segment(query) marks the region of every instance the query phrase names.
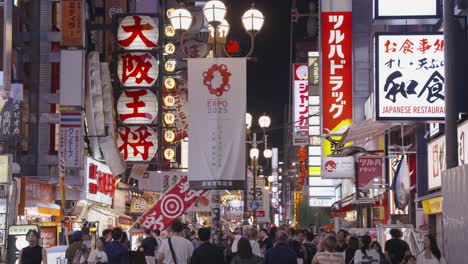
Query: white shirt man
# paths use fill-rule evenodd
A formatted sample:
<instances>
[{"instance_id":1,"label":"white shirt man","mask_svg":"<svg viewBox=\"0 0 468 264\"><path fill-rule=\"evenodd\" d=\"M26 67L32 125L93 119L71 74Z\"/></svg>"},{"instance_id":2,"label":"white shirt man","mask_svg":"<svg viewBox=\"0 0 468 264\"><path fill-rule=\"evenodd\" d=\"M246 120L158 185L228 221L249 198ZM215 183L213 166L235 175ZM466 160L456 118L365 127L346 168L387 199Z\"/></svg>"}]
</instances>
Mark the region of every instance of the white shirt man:
<instances>
[{"instance_id":1,"label":"white shirt man","mask_svg":"<svg viewBox=\"0 0 468 264\"><path fill-rule=\"evenodd\" d=\"M192 243L181 235L183 228L183 224L179 220L175 220L171 225L171 229L173 232L172 236L166 240L164 240L161 246L158 251L158 264L175 264L173 256L176 258L177 264L185 264L189 263L191 257L194 249ZM170 242L172 246L173 252L172 254L170 246Z\"/></svg>"}]
</instances>

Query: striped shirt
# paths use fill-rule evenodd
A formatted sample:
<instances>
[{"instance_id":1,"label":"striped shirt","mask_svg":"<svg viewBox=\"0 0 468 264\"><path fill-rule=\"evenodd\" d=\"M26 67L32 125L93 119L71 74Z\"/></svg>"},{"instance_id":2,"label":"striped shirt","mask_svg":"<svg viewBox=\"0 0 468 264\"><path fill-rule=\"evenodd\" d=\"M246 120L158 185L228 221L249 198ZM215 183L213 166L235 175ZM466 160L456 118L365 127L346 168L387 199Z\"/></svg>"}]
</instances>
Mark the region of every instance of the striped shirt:
<instances>
[{"instance_id":1,"label":"striped shirt","mask_svg":"<svg viewBox=\"0 0 468 264\"><path fill-rule=\"evenodd\" d=\"M323 251L325 252L320 252L316 253L315 257L317 260L319 264L345 264L345 257L344 253L340 252L333 252Z\"/></svg>"}]
</instances>

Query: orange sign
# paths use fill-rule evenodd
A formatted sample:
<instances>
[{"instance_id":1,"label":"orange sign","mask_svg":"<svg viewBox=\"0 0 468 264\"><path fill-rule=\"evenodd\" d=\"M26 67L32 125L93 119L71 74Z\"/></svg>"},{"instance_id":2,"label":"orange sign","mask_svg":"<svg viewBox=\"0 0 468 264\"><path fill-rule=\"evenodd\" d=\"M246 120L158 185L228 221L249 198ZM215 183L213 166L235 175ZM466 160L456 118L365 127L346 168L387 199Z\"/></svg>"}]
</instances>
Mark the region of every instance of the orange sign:
<instances>
[{"instance_id":1,"label":"orange sign","mask_svg":"<svg viewBox=\"0 0 468 264\"><path fill-rule=\"evenodd\" d=\"M61 46L84 47L83 39L84 41L83 14L83 0L61 0L61 16L62 20L61 29Z\"/></svg>"},{"instance_id":2,"label":"orange sign","mask_svg":"<svg viewBox=\"0 0 468 264\"><path fill-rule=\"evenodd\" d=\"M39 202L47 204L53 203L54 199L55 190L52 184L45 183L38 180L30 179L26 177L21 177L21 186L20 201L18 211L18 215L24 215L24 209L27 201Z\"/></svg>"}]
</instances>

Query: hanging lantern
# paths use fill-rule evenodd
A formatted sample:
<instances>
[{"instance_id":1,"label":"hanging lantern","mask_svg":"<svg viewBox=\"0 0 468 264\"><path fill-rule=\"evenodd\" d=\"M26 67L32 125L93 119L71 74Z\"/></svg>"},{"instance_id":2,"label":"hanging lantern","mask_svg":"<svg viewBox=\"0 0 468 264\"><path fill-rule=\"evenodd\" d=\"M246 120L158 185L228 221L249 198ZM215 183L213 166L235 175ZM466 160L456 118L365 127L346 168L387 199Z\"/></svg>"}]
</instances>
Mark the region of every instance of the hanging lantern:
<instances>
[{"instance_id":1,"label":"hanging lantern","mask_svg":"<svg viewBox=\"0 0 468 264\"><path fill-rule=\"evenodd\" d=\"M164 50L167 55L171 55L174 54L174 53L176 49L175 45L172 43L168 43L164 46Z\"/></svg>"},{"instance_id":2,"label":"hanging lantern","mask_svg":"<svg viewBox=\"0 0 468 264\"><path fill-rule=\"evenodd\" d=\"M124 127L120 127L118 131L118 148L122 156L125 161L131 161L135 162L142 161L151 161L154 157L158 149L158 144L157 135L155 131L151 128L147 126L126 126Z\"/></svg>"},{"instance_id":3,"label":"hanging lantern","mask_svg":"<svg viewBox=\"0 0 468 264\"><path fill-rule=\"evenodd\" d=\"M123 86L128 87L149 87L153 86L157 79L159 74L158 69L158 61L149 53L126 53L118 55L118 65L117 69L118 77Z\"/></svg>"},{"instance_id":4,"label":"hanging lantern","mask_svg":"<svg viewBox=\"0 0 468 264\"><path fill-rule=\"evenodd\" d=\"M167 160L173 160L175 157L175 150L172 148L166 148L164 151L164 158Z\"/></svg>"},{"instance_id":5,"label":"hanging lantern","mask_svg":"<svg viewBox=\"0 0 468 264\"><path fill-rule=\"evenodd\" d=\"M169 112L164 114L164 120L165 124L170 125L174 124L175 120L175 115L172 113Z\"/></svg>"},{"instance_id":6,"label":"hanging lantern","mask_svg":"<svg viewBox=\"0 0 468 264\"><path fill-rule=\"evenodd\" d=\"M174 96L170 95L168 95L164 97L164 103L166 107L171 107L175 105L175 100Z\"/></svg>"},{"instance_id":7,"label":"hanging lantern","mask_svg":"<svg viewBox=\"0 0 468 264\"><path fill-rule=\"evenodd\" d=\"M165 88L169 90L174 89L176 84L175 79L171 77L167 77L164 82Z\"/></svg>"},{"instance_id":8,"label":"hanging lantern","mask_svg":"<svg viewBox=\"0 0 468 264\"><path fill-rule=\"evenodd\" d=\"M158 104L156 95L147 89L138 89L136 90L127 90L123 91L118 101L117 106L117 110L119 118L124 124L150 124L154 121L157 116L158 108Z\"/></svg>"},{"instance_id":9,"label":"hanging lantern","mask_svg":"<svg viewBox=\"0 0 468 264\"><path fill-rule=\"evenodd\" d=\"M135 15L125 17L120 23L118 29L117 36L119 45L124 49L129 50L148 50L155 49L158 45L157 46L159 36L158 27L155 21L151 17L147 16L141 16Z\"/></svg>"},{"instance_id":10,"label":"hanging lantern","mask_svg":"<svg viewBox=\"0 0 468 264\"><path fill-rule=\"evenodd\" d=\"M176 134L175 133L173 130L166 130L164 133L164 138L167 143L171 143L174 142Z\"/></svg>"},{"instance_id":11,"label":"hanging lantern","mask_svg":"<svg viewBox=\"0 0 468 264\"><path fill-rule=\"evenodd\" d=\"M176 32L175 33L175 28L171 25L169 25L165 27L165 33L166 37L170 37L168 38L174 37Z\"/></svg>"},{"instance_id":12,"label":"hanging lantern","mask_svg":"<svg viewBox=\"0 0 468 264\"><path fill-rule=\"evenodd\" d=\"M176 61L172 59L170 59L166 61L165 66L165 70L168 72L173 72L175 70L176 66Z\"/></svg>"}]
</instances>

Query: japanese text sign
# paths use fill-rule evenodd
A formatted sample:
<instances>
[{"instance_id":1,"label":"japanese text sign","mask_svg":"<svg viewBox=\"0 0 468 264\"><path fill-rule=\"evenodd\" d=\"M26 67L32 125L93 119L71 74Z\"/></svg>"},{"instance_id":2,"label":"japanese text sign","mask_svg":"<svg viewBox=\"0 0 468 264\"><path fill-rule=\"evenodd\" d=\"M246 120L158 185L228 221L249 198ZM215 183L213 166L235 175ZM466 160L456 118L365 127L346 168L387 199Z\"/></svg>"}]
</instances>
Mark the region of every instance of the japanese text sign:
<instances>
[{"instance_id":1,"label":"japanese text sign","mask_svg":"<svg viewBox=\"0 0 468 264\"><path fill-rule=\"evenodd\" d=\"M444 38L442 33L416 34L404 34L398 33L398 35L386 34L377 34L375 38L376 51L375 66L375 86L377 119L394 121L414 119L428 121L445 119L445 107L444 50Z\"/></svg>"},{"instance_id":2,"label":"japanese text sign","mask_svg":"<svg viewBox=\"0 0 468 264\"><path fill-rule=\"evenodd\" d=\"M376 19L389 19L404 18L408 19L415 18L434 17L440 15L442 9L438 6L442 6L439 0L378 0L374 0L374 15Z\"/></svg>"},{"instance_id":3,"label":"japanese text sign","mask_svg":"<svg viewBox=\"0 0 468 264\"><path fill-rule=\"evenodd\" d=\"M309 121L309 85L308 74L309 70L307 64L295 64L293 68L294 82L293 88L294 100L293 104L294 118L294 124L293 135L294 145L303 145L307 144L309 128L308 129Z\"/></svg>"},{"instance_id":4,"label":"japanese text sign","mask_svg":"<svg viewBox=\"0 0 468 264\"><path fill-rule=\"evenodd\" d=\"M364 156L363 157L359 157L358 162L358 172L359 172L358 176L359 187L363 187L373 180L375 178L379 178L380 180L383 176L384 170L383 172L384 166L384 158L380 157L376 157Z\"/></svg>"},{"instance_id":5,"label":"japanese text sign","mask_svg":"<svg viewBox=\"0 0 468 264\"><path fill-rule=\"evenodd\" d=\"M324 157L322 160L322 166L321 177L324 179L354 179L355 175L355 172L354 168L355 164L354 157Z\"/></svg>"},{"instance_id":6,"label":"japanese text sign","mask_svg":"<svg viewBox=\"0 0 468 264\"><path fill-rule=\"evenodd\" d=\"M156 95L149 90L145 89L140 89L136 90L127 90L123 91L121 95L117 104L117 110L119 118L124 124L151 124L157 116L158 106Z\"/></svg>"},{"instance_id":7,"label":"japanese text sign","mask_svg":"<svg viewBox=\"0 0 468 264\"><path fill-rule=\"evenodd\" d=\"M89 200L106 204L112 204L112 198L114 194L115 190L115 178L112 174L108 166L93 159L89 157L87 159L85 173L85 198Z\"/></svg>"},{"instance_id":8,"label":"japanese text sign","mask_svg":"<svg viewBox=\"0 0 468 264\"><path fill-rule=\"evenodd\" d=\"M83 146L82 115L81 111L65 111L60 113L60 129L59 133L60 138L59 151L59 158L64 167L69 168L79 168L82 166L83 152Z\"/></svg>"},{"instance_id":9,"label":"japanese text sign","mask_svg":"<svg viewBox=\"0 0 468 264\"><path fill-rule=\"evenodd\" d=\"M303 186L308 183L307 182L307 178L309 175L309 169L307 163L308 157L308 153L306 148L301 148L296 151L296 155L298 166L298 175L297 188L302 191Z\"/></svg>"},{"instance_id":10,"label":"japanese text sign","mask_svg":"<svg viewBox=\"0 0 468 264\"><path fill-rule=\"evenodd\" d=\"M120 127L118 133L118 149L122 156L125 161L151 161L154 157L158 149L158 144L157 135L155 131L151 128L147 126L127 126L123 127Z\"/></svg>"},{"instance_id":11,"label":"japanese text sign","mask_svg":"<svg viewBox=\"0 0 468 264\"><path fill-rule=\"evenodd\" d=\"M118 58L117 74L122 85L126 87L149 87L153 86L157 79L159 74L158 63L154 56L149 53L135 52L120 54Z\"/></svg>"},{"instance_id":12,"label":"japanese text sign","mask_svg":"<svg viewBox=\"0 0 468 264\"><path fill-rule=\"evenodd\" d=\"M323 57L321 55L322 65L321 73L322 87L322 131L324 134L335 133L343 133L352 123L352 108L353 104L352 99L352 76L353 72L352 67L352 12L321 12L321 45ZM331 153L331 147L328 141L323 140L323 153L325 157Z\"/></svg>"},{"instance_id":13,"label":"japanese text sign","mask_svg":"<svg viewBox=\"0 0 468 264\"><path fill-rule=\"evenodd\" d=\"M61 21L62 21L60 30L61 40L61 45L64 46L83 47L84 41L84 26L83 11L84 7L83 0L61 0Z\"/></svg>"},{"instance_id":14,"label":"japanese text sign","mask_svg":"<svg viewBox=\"0 0 468 264\"><path fill-rule=\"evenodd\" d=\"M185 177L165 193L160 200L153 205L147 212L143 214L139 221L144 228L155 230L153 229L165 230L174 220L185 212L198 198L202 196L205 191L201 190L196 191L189 189L188 177Z\"/></svg>"},{"instance_id":15,"label":"japanese text sign","mask_svg":"<svg viewBox=\"0 0 468 264\"><path fill-rule=\"evenodd\" d=\"M155 48L159 45L157 45L159 34L158 27L154 19L148 16L142 16L134 15L125 17L120 23L118 29L117 36L119 45L124 49L129 50L150 50Z\"/></svg>"},{"instance_id":16,"label":"japanese text sign","mask_svg":"<svg viewBox=\"0 0 468 264\"><path fill-rule=\"evenodd\" d=\"M0 135L2 138L17 137L21 136L22 124L23 100L23 83L11 83L11 91L4 90L0 91Z\"/></svg>"}]
</instances>

